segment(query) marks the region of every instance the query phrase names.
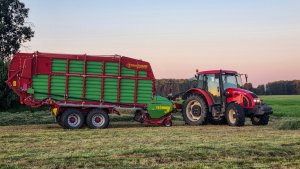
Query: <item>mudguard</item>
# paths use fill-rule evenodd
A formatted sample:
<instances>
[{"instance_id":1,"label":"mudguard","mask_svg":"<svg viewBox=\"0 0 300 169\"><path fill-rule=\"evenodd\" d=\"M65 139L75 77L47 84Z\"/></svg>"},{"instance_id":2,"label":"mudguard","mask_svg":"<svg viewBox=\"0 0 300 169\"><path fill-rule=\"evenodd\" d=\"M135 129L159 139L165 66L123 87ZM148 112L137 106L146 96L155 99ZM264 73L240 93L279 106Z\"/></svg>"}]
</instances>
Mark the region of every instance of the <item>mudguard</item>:
<instances>
[{"instance_id":1,"label":"mudguard","mask_svg":"<svg viewBox=\"0 0 300 169\"><path fill-rule=\"evenodd\" d=\"M184 101L190 94L199 94L204 97L208 105L211 106L214 104L213 100L209 94L205 91L201 89L197 88L193 88L189 90L183 95L182 99L183 97Z\"/></svg>"}]
</instances>

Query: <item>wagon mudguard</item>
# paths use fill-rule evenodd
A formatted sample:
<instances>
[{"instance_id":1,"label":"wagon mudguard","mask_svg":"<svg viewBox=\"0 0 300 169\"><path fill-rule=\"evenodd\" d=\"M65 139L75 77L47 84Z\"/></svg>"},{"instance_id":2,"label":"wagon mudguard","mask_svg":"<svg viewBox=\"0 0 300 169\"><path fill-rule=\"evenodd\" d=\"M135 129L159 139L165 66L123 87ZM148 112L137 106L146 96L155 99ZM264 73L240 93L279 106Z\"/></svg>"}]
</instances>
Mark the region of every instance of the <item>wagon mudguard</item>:
<instances>
[{"instance_id":1,"label":"wagon mudguard","mask_svg":"<svg viewBox=\"0 0 300 169\"><path fill-rule=\"evenodd\" d=\"M186 100L188 96L192 94L198 94L202 96L202 98L203 96L209 106L212 106L214 103L210 95L205 91L201 89L197 88L193 88L189 90L181 97L185 100L185 98Z\"/></svg>"}]
</instances>

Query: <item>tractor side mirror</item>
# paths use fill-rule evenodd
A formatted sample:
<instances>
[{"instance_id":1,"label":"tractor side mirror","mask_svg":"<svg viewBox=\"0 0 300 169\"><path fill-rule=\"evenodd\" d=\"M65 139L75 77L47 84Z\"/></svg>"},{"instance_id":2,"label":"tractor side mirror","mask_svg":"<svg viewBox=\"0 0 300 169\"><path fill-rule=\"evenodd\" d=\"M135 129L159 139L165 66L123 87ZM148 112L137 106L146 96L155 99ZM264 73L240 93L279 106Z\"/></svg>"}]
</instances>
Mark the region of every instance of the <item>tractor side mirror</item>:
<instances>
[{"instance_id":1,"label":"tractor side mirror","mask_svg":"<svg viewBox=\"0 0 300 169\"><path fill-rule=\"evenodd\" d=\"M246 73L245 76L246 83L248 83L248 75Z\"/></svg>"}]
</instances>

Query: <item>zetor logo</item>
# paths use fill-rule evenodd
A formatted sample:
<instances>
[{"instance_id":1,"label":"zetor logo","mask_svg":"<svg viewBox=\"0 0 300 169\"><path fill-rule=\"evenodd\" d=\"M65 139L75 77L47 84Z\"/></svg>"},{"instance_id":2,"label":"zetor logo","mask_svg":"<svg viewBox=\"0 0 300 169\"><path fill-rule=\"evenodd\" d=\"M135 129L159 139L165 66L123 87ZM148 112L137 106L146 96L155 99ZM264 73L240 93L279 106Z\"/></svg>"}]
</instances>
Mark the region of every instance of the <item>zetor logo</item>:
<instances>
[{"instance_id":1,"label":"zetor logo","mask_svg":"<svg viewBox=\"0 0 300 169\"><path fill-rule=\"evenodd\" d=\"M126 65L128 68L132 68L143 69L147 69L148 67L148 65L144 65L134 64L129 63Z\"/></svg>"}]
</instances>

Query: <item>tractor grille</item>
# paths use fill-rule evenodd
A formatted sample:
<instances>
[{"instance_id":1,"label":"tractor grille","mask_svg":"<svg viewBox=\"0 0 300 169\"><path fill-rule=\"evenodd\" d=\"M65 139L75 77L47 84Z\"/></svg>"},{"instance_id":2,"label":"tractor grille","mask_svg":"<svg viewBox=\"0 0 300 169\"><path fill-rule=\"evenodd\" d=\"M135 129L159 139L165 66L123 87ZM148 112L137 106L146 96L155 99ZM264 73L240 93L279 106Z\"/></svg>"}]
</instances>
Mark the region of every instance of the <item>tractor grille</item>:
<instances>
[{"instance_id":1,"label":"tractor grille","mask_svg":"<svg viewBox=\"0 0 300 169\"><path fill-rule=\"evenodd\" d=\"M251 99L249 99L246 95L243 99L243 102L244 106L248 107L249 105L251 107L252 106L252 102Z\"/></svg>"},{"instance_id":2,"label":"tractor grille","mask_svg":"<svg viewBox=\"0 0 300 169\"><path fill-rule=\"evenodd\" d=\"M248 107L248 101L246 97L243 97L243 103L245 107Z\"/></svg>"}]
</instances>

